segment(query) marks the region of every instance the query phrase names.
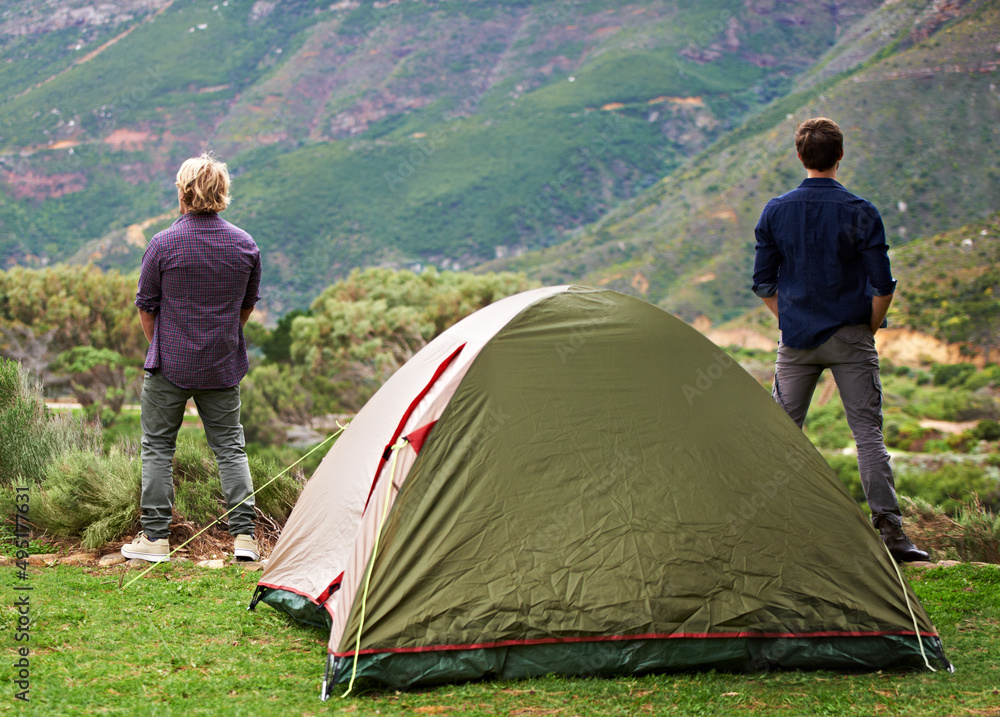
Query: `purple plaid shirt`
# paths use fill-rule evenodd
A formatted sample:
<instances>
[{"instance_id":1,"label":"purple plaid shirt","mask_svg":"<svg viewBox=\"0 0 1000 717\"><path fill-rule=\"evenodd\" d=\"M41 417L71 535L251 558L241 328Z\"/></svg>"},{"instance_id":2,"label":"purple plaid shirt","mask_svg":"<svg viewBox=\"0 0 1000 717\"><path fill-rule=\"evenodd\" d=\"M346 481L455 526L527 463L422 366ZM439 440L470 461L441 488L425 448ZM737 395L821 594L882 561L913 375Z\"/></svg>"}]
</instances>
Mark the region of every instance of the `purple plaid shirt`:
<instances>
[{"instance_id":1,"label":"purple plaid shirt","mask_svg":"<svg viewBox=\"0 0 1000 717\"><path fill-rule=\"evenodd\" d=\"M135 303L139 309L156 315L155 330L144 365L147 370L160 370L171 383L188 389L218 389L237 386L248 370L248 360L240 317L241 309L251 309L258 300L261 266L259 249L249 234L213 214L189 214L182 215L169 228L153 236L144 254Z\"/></svg>"}]
</instances>

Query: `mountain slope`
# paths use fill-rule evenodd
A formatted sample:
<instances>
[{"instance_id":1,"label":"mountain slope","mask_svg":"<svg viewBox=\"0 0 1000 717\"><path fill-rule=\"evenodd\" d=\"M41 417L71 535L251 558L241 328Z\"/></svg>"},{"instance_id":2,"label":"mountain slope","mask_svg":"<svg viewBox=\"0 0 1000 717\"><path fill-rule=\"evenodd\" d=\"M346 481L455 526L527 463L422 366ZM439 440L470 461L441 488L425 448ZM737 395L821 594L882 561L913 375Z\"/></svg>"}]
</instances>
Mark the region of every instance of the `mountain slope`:
<instances>
[{"instance_id":1,"label":"mountain slope","mask_svg":"<svg viewBox=\"0 0 1000 717\"><path fill-rule=\"evenodd\" d=\"M433 263L454 269L548 245L659 180L773 98L784 94L844 30L878 6L878 0L847 0L822 7L799 0L716 0L679 7L666 0L489 3L428 0L369 2L147 0L90 6L80 0L65 1L54 15L45 1L19 0L0 20L0 28L19 50L0 71L0 262L34 265L75 256L108 265L134 266L139 251L128 228L171 210L173 170L184 157L211 146L229 162L236 180L230 217L257 236L272 272L265 275L267 297L278 311L303 302L355 265ZM145 237L163 225L154 222L143 229Z\"/></svg>"},{"instance_id":2,"label":"mountain slope","mask_svg":"<svg viewBox=\"0 0 1000 717\"><path fill-rule=\"evenodd\" d=\"M792 138L797 122L817 114L835 118L846 131L845 156L838 178L850 189L872 200L882 211L891 246L961 225L1000 209L1000 92L996 89L1000 59L1000 3L993 1L958 3L896 2L861 20L803 82L800 91L782 99L660 183L575 238L550 249L490 266L525 269L547 283L579 278L646 296L689 320L702 313L716 321L731 318L757 304L749 289L753 255L753 227L766 200L796 186L804 174L793 153ZM836 68L836 74L824 77L823 67ZM852 68L846 57L861 63Z\"/></svg>"}]
</instances>

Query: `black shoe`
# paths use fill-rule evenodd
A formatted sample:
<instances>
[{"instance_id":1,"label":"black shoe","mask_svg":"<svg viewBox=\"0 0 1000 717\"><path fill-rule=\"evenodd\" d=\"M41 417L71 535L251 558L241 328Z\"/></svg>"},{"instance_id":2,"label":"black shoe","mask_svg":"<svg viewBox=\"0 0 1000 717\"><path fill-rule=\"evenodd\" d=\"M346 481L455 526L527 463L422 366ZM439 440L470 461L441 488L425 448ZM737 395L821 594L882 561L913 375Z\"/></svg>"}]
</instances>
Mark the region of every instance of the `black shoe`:
<instances>
[{"instance_id":1,"label":"black shoe","mask_svg":"<svg viewBox=\"0 0 1000 717\"><path fill-rule=\"evenodd\" d=\"M929 560L929 553L919 549L908 539L900 525L886 518L875 518L873 521L879 531L882 540L895 560L900 563L906 562L925 561Z\"/></svg>"}]
</instances>

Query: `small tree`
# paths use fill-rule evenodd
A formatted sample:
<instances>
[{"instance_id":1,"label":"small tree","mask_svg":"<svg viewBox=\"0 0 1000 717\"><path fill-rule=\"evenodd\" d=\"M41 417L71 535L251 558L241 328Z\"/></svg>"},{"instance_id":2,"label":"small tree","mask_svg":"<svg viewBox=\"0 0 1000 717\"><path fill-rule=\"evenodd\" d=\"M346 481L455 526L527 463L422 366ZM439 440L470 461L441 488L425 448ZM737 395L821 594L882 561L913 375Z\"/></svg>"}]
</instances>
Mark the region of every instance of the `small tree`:
<instances>
[{"instance_id":1,"label":"small tree","mask_svg":"<svg viewBox=\"0 0 1000 717\"><path fill-rule=\"evenodd\" d=\"M71 390L79 402L86 408L93 406L109 408L115 416L119 414L127 396L138 391L139 370L120 354L109 349L98 349L91 346L79 346L61 353L52 367L56 370L68 373L71 378Z\"/></svg>"}]
</instances>

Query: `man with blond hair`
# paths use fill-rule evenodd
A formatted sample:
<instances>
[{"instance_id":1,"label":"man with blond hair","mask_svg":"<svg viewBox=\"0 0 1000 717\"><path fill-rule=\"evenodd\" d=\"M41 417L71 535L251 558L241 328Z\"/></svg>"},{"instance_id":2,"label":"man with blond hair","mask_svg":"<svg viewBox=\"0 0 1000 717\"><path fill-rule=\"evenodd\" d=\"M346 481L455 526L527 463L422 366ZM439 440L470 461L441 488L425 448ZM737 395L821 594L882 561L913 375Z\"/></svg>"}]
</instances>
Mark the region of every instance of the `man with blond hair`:
<instances>
[{"instance_id":1,"label":"man with blond hair","mask_svg":"<svg viewBox=\"0 0 1000 717\"><path fill-rule=\"evenodd\" d=\"M838 388L856 444L860 475L875 526L896 561L926 560L929 554L916 548L904 533L888 455L882 433L882 395L878 355L873 337L883 323L897 285L890 271L884 227L877 209L869 202L848 192L835 178L843 154L843 133L834 121L821 117L804 121L795 132L795 147L808 176L797 188L767 203L755 230L756 244L753 290L778 319L781 332L772 395L801 429L821 372L829 367Z\"/></svg>"},{"instance_id":2,"label":"man with blond hair","mask_svg":"<svg viewBox=\"0 0 1000 717\"><path fill-rule=\"evenodd\" d=\"M158 562L169 560L169 531L174 501L172 459L187 400L193 398L204 426L207 441L216 456L236 559L259 560L259 548L255 539L253 490L240 419L240 382L249 368L243 329L257 301L261 272L260 252L251 236L218 216L229 205L230 178L225 164L206 154L184 161L176 176L180 217L167 229L153 236L144 254L135 302L149 346L141 399L142 454L141 533L121 550L123 557Z\"/></svg>"}]
</instances>

